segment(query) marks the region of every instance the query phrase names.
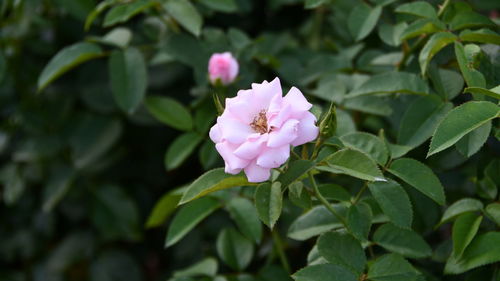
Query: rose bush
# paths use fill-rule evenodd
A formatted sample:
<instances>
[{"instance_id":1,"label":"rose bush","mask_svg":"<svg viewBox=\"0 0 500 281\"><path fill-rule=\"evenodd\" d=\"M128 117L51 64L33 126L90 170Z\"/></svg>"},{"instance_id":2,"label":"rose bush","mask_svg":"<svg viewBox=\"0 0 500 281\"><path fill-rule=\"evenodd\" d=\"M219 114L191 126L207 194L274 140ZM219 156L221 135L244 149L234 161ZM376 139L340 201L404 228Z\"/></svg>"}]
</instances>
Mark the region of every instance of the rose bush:
<instances>
[{"instance_id":1,"label":"rose bush","mask_svg":"<svg viewBox=\"0 0 500 281\"><path fill-rule=\"evenodd\" d=\"M0 219L0 280L90 280L94 281L189 280L246 280L433 281L437 280L500 281L499 125L500 43L497 12L500 7L496 1L292 0L249 1L237 0L4 0L0 2Z\"/></svg>"}]
</instances>

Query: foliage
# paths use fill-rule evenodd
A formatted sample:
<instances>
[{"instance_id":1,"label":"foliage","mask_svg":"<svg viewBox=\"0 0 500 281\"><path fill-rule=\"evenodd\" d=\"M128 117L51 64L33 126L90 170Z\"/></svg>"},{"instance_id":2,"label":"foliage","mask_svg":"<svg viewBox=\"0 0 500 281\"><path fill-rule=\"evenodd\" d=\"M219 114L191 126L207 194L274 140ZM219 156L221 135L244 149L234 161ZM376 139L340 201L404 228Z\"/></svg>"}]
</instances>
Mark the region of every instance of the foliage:
<instances>
[{"instance_id":1,"label":"foliage","mask_svg":"<svg viewBox=\"0 0 500 281\"><path fill-rule=\"evenodd\" d=\"M259 1L229 0L3 0L0 4L0 173L1 191L0 280L229 280L387 280L500 280L500 166L499 155L500 39L495 1L470 1L322 0L281 0ZM321 136L312 143L293 148L290 159L281 167L272 171L271 180L257 185L248 182L244 174L227 175L208 133L227 98L255 83L279 77L287 89L295 85L306 95L318 120ZM237 79L231 85L210 84L206 67L211 54L226 51L233 53L241 68Z\"/></svg>"}]
</instances>

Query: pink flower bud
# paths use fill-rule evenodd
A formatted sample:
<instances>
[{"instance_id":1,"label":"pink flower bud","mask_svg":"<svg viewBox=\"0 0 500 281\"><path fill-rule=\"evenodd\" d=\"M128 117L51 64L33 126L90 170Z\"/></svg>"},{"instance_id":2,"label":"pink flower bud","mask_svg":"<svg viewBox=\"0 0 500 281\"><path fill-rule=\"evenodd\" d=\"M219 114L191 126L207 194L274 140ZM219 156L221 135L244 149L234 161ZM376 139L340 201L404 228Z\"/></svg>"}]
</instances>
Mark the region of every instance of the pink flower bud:
<instances>
[{"instance_id":1,"label":"pink flower bud","mask_svg":"<svg viewBox=\"0 0 500 281\"><path fill-rule=\"evenodd\" d=\"M226 52L224 53L214 53L211 57L209 61L208 67L209 77L212 84L215 84L218 79L225 85L232 83L238 74L239 67L238 63L231 53Z\"/></svg>"},{"instance_id":2,"label":"pink flower bud","mask_svg":"<svg viewBox=\"0 0 500 281\"><path fill-rule=\"evenodd\" d=\"M270 169L280 167L289 158L291 146L298 146L316 139L319 131L315 124L316 118L309 110L312 106L297 88L292 87L286 96L282 97L282 91L279 79L277 78L270 82L265 81L261 84L252 84L252 89L240 90L235 97L226 99L226 106L222 115L217 118L217 123L210 129L210 137L216 144L216 149L225 161L225 172L232 174L237 174L243 169L250 182L261 182L270 178Z\"/></svg>"}]
</instances>

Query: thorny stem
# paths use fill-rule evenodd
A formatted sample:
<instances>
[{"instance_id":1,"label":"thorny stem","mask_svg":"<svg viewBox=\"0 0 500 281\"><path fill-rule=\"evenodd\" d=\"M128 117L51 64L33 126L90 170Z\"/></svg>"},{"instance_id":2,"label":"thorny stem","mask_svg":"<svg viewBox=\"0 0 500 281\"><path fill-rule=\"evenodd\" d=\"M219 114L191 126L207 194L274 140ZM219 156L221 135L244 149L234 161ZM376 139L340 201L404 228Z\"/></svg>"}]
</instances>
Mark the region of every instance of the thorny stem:
<instances>
[{"instance_id":1,"label":"thorny stem","mask_svg":"<svg viewBox=\"0 0 500 281\"><path fill-rule=\"evenodd\" d=\"M287 272L289 274L291 274L291 270L286 256L283 248L283 244L277 229L275 229L271 231L275 246L275 248L278 253L279 258L284 268Z\"/></svg>"},{"instance_id":2,"label":"thorny stem","mask_svg":"<svg viewBox=\"0 0 500 281\"><path fill-rule=\"evenodd\" d=\"M313 176L312 172L308 172L308 174L310 181L313 186L315 193L315 195L326 208L342 223L345 228L347 228L347 223L342 216L340 216L337 212L330 204L322 195L320 192L318 187Z\"/></svg>"}]
</instances>

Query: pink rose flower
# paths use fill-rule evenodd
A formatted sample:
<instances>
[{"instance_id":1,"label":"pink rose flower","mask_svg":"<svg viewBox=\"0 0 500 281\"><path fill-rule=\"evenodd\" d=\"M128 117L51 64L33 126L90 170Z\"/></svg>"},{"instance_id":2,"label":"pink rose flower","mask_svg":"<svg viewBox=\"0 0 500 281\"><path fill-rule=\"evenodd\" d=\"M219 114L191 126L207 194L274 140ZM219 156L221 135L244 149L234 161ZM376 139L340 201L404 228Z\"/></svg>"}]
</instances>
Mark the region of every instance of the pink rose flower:
<instances>
[{"instance_id":1,"label":"pink rose flower","mask_svg":"<svg viewBox=\"0 0 500 281\"><path fill-rule=\"evenodd\" d=\"M316 118L309 110L312 106L297 88L292 87L286 96L282 97L282 91L279 79L275 78L271 83L265 81L261 84L252 84L252 89L238 91L237 96L233 98L227 98L223 114L217 118L217 122L210 130L210 137L216 144L216 149L225 161L225 173L236 174L244 170L250 182L262 182L270 178L270 169L279 167L289 158L291 145L296 146L312 141L318 136L319 130L315 124Z\"/></svg>"},{"instance_id":2,"label":"pink rose flower","mask_svg":"<svg viewBox=\"0 0 500 281\"><path fill-rule=\"evenodd\" d=\"M209 77L212 84L215 84L218 79L225 85L232 83L238 74L239 68L238 63L231 53L226 52L224 53L214 53L211 57L209 61L208 67Z\"/></svg>"}]
</instances>

